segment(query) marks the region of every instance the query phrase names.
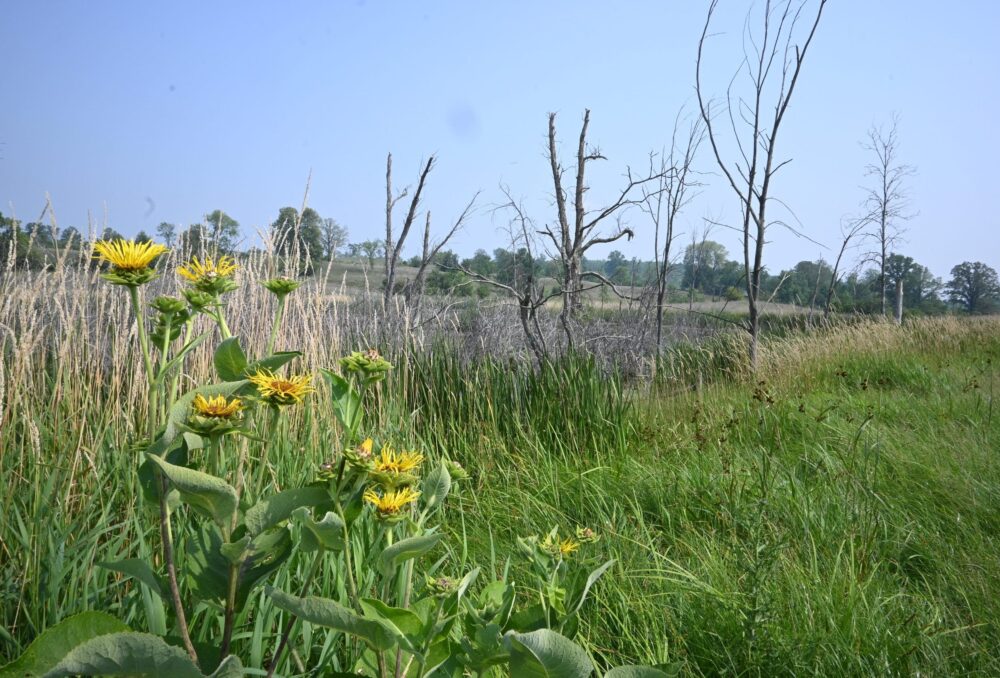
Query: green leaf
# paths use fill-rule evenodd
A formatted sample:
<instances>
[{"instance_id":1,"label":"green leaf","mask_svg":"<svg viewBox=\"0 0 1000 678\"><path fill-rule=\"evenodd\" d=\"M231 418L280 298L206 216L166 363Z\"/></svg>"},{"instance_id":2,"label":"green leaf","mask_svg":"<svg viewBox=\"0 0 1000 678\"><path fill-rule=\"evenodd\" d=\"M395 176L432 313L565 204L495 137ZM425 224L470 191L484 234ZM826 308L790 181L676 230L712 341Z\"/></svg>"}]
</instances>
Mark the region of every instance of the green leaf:
<instances>
[{"instance_id":1,"label":"green leaf","mask_svg":"<svg viewBox=\"0 0 1000 678\"><path fill-rule=\"evenodd\" d=\"M571 614L575 614L579 611L588 595L591 588L614 563L614 559L606 562L591 572L587 579Z\"/></svg>"},{"instance_id":2,"label":"green leaf","mask_svg":"<svg viewBox=\"0 0 1000 678\"><path fill-rule=\"evenodd\" d=\"M505 642L509 644L510 654L510 674L522 678L583 678L592 674L593 668L588 655L585 650L571 640L549 629L541 629L525 634L510 632L505 637Z\"/></svg>"},{"instance_id":3,"label":"green leaf","mask_svg":"<svg viewBox=\"0 0 1000 678\"><path fill-rule=\"evenodd\" d=\"M656 668L648 666L630 665L613 668L605 674L605 678L671 678L671 674L669 674Z\"/></svg>"},{"instance_id":4,"label":"green leaf","mask_svg":"<svg viewBox=\"0 0 1000 678\"><path fill-rule=\"evenodd\" d=\"M220 547L219 551L226 559L231 564L239 564L243 559L252 540L252 536L248 534L234 542L223 543Z\"/></svg>"},{"instance_id":5,"label":"green leaf","mask_svg":"<svg viewBox=\"0 0 1000 678\"><path fill-rule=\"evenodd\" d=\"M121 573L138 580L147 586L158 595L163 596L163 584L160 579L145 560L133 558L118 561L97 563L98 567Z\"/></svg>"},{"instance_id":6,"label":"green leaf","mask_svg":"<svg viewBox=\"0 0 1000 678\"><path fill-rule=\"evenodd\" d=\"M215 526L206 525L202 530L187 540L187 572L195 595L202 600L220 603L227 598L230 568L234 563L224 554L232 545L224 543L220 532ZM241 609L254 588L282 565L291 556L293 545L289 530L283 527L266 531L251 540L240 556L237 575L237 609Z\"/></svg>"},{"instance_id":7,"label":"green leaf","mask_svg":"<svg viewBox=\"0 0 1000 678\"><path fill-rule=\"evenodd\" d=\"M376 599L362 599L360 603L365 617L380 623L391 631L400 640L401 647L410 652L415 652L419 646L424 625L419 616L414 612L408 609L391 607Z\"/></svg>"},{"instance_id":8,"label":"green leaf","mask_svg":"<svg viewBox=\"0 0 1000 678\"><path fill-rule=\"evenodd\" d=\"M382 573L388 575L397 567L404 562L422 555L438 544L442 538L442 534L431 534L411 537L403 539L384 549L379 557L379 568Z\"/></svg>"},{"instance_id":9,"label":"green leaf","mask_svg":"<svg viewBox=\"0 0 1000 678\"><path fill-rule=\"evenodd\" d=\"M334 413L338 420L346 431L355 431L360 421L361 413L361 399L351 386L350 382L330 370L321 368L321 372L330 384L333 401Z\"/></svg>"},{"instance_id":10,"label":"green leaf","mask_svg":"<svg viewBox=\"0 0 1000 678\"><path fill-rule=\"evenodd\" d=\"M286 490L265 498L246 511L244 518L244 523L251 535L257 535L287 519L300 507L311 507L330 501L330 496L326 487L311 486Z\"/></svg>"},{"instance_id":11,"label":"green leaf","mask_svg":"<svg viewBox=\"0 0 1000 678\"><path fill-rule=\"evenodd\" d=\"M451 476L442 460L439 465L429 472L422 485L422 495L426 509L428 511L441 504L447 496L451 487Z\"/></svg>"},{"instance_id":12,"label":"green leaf","mask_svg":"<svg viewBox=\"0 0 1000 678\"><path fill-rule=\"evenodd\" d=\"M230 337L219 344L215 352L213 360L216 371L220 379L227 382L237 381L244 378L245 372L248 366L248 360L239 343L239 337Z\"/></svg>"},{"instance_id":13,"label":"green leaf","mask_svg":"<svg viewBox=\"0 0 1000 678\"><path fill-rule=\"evenodd\" d=\"M266 369L273 372L277 370L289 362L302 355L300 351L281 351L255 361L246 369L245 374L252 374L261 369Z\"/></svg>"},{"instance_id":14,"label":"green leaf","mask_svg":"<svg viewBox=\"0 0 1000 678\"><path fill-rule=\"evenodd\" d=\"M377 651L392 649L400 638L382 623L361 617L349 609L331 600L312 596L301 598L286 593L269 587L265 590L277 607L293 614L308 622L334 629L361 639Z\"/></svg>"},{"instance_id":15,"label":"green leaf","mask_svg":"<svg viewBox=\"0 0 1000 678\"><path fill-rule=\"evenodd\" d=\"M99 636L83 643L73 649L55 666L45 674L45 678L59 678L77 675L123 675L145 677L169 676L173 678L204 678L201 672L183 649L169 645L163 639L150 634L131 632L119 632ZM226 658L215 672L211 674L213 678L235 678L242 675L242 665L237 657L231 656Z\"/></svg>"},{"instance_id":16,"label":"green leaf","mask_svg":"<svg viewBox=\"0 0 1000 678\"><path fill-rule=\"evenodd\" d=\"M302 540L299 547L304 551L309 552L322 548L333 551L340 551L344 545L344 537L345 525L338 515L328 511L320 521L315 521L310 510L304 506L292 512L294 519L302 528Z\"/></svg>"},{"instance_id":17,"label":"green leaf","mask_svg":"<svg viewBox=\"0 0 1000 678\"><path fill-rule=\"evenodd\" d=\"M220 526L229 524L238 504L238 497L235 489L223 480L214 476L180 466L175 466L154 455L147 454L147 458L159 467L180 493L181 500L210 517Z\"/></svg>"},{"instance_id":18,"label":"green leaf","mask_svg":"<svg viewBox=\"0 0 1000 678\"><path fill-rule=\"evenodd\" d=\"M13 678L17 677L30 678L44 675L54 667L74 648L91 639L102 635L129 630L128 626L116 618L101 612L88 611L69 617L44 632L31 643L20 657L0 669L0 676Z\"/></svg>"}]
</instances>

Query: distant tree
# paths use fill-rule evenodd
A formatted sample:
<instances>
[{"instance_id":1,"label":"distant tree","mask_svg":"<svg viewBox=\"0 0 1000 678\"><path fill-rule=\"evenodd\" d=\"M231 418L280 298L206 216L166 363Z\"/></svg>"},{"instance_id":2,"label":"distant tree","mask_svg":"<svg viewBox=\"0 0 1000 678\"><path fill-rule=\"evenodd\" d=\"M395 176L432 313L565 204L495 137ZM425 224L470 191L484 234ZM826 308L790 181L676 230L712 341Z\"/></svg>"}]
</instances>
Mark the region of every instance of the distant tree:
<instances>
[{"instance_id":1,"label":"distant tree","mask_svg":"<svg viewBox=\"0 0 1000 678\"><path fill-rule=\"evenodd\" d=\"M628 271L628 263L626 258L619 250L613 250L609 255L603 266L604 270L604 275L613 282L620 283L624 281L624 276L626 276Z\"/></svg>"},{"instance_id":2,"label":"distant tree","mask_svg":"<svg viewBox=\"0 0 1000 678\"><path fill-rule=\"evenodd\" d=\"M988 313L996 310L1000 304L1000 283L996 270L981 262L964 262L951 269L952 277L947 286L948 295L951 302L959 305L969 313Z\"/></svg>"},{"instance_id":3,"label":"distant tree","mask_svg":"<svg viewBox=\"0 0 1000 678\"><path fill-rule=\"evenodd\" d=\"M173 247L176 239L176 225L166 222L161 222L156 228L157 235L162 239L167 247Z\"/></svg>"},{"instance_id":4,"label":"distant tree","mask_svg":"<svg viewBox=\"0 0 1000 678\"><path fill-rule=\"evenodd\" d=\"M240 239L239 223L223 211L217 209L204 216L207 225L206 230L209 248L217 254L231 254L235 252Z\"/></svg>"},{"instance_id":5,"label":"distant tree","mask_svg":"<svg viewBox=\"0 0 1000 678\"><path fill-rule=\"evenodd\" d=\"M209 240L207 234L206 227L200 223L196 223L190 225L187 229L179 234L176 239L176 244L178 249L196 256L205 256L211 253Z\"/></svg>"},{"instance_id":6,"label":"distant tree","mask_svg":"<svg viewBox=\"0 0 1000 678\"><path fill-rule=\"evenodd\" d=\"M872 178L872 185L867 191L864 203L865 213L861 219L868 229L866 234L875 246L868 254L868 260L873 261L880 271L880 313L886 315L886 298L890 272L887 268L891 250L900 240L902 233L901 222L912 217L904 180L915 172L913 168L899 162L898 116L893 116L888 127L871 127L864 148L875 157L866 168L865 174Z\"/></svg>"},{"instance_id":7,"label":"distant tree","mask_svg":"<svg viewBox=\"0 0 1000 678\"><path fill-rule=\"evenodd\" d=\"M69 248L71 249L80 247L83 241L81 233L74 227L70 226L62 230L59 239L59 246L63 248Z\"/></svg>"},{"instance_id":8,"label":"distant tree","mask_svg":"<svg viewBox=\"0 0 1000 678\"><path fill-rule=\"evenodd\" d=\"M310 207L306 207L302 212L300 217L298 210L292 207L284 207L279 210L278 218L271 224L271 233L276 249L280 254L293 255L297 253L300 259L311 258L319 258L323 256L322 219L318 213Z\"/></svg>"},{"instance_id":9,"label":"distant tree","mask_svg":"<svg viewBox=\"0 0 1000 678\"><path fill-rule=\"evenodd\" d=\"M471 258L466 259L461 262L462 267L466 268L474 272L484 276L489 276L493 274L494 270L493 260L487 252L482 249L478 249Z\"/></svg>"},{"instance_id":10,"label":"distant tree","mask_svg":"<svg viewBox=\"0 0 1000 678\"><path fill-rule=\"evenodd\" d=\"M368 266L372 267L376 258L383 256L384 250L384 243L379 240L366 240L357 244L359 250L368 260Z\"/></svg>"},{"instance_id":11,"label":"distant tree","mask_svg":"<svg viewBox=\"0 0 1000 678\"><path fill-rule=\"evenodd\" d=\"M347 228L340 226L337 221L331 218L324 218L321 223L321 237L323 249L323 255L326 259L331 260L335 258L338 250L346 245L349 236Z\"/></svg>"},{"instance_id":12,"label":"distant tree","mask_svg":"<svg viewBox=\"0 0 1000 678\"><path fill-rule=\"evenodd\" d=\"M102 240L111 240L122 239L125 237L114 229L110 227L106 227L101 233L100 238Z\"/></svg>"},{"instance_id":13,"label":"distant tree","mask_svg":"<svg viewBox=\"0 0 1000 678\"><path fill-rule=\"evenodd\" d=\"M729 258L727 250L721 243L705 239L704 234L701 240L697 240L693 237L693 242L686 247L682 263L682 287L692 290L698 289L707 293L716 293L719 286L719 273Z\"/></svg>"}]
</instances>

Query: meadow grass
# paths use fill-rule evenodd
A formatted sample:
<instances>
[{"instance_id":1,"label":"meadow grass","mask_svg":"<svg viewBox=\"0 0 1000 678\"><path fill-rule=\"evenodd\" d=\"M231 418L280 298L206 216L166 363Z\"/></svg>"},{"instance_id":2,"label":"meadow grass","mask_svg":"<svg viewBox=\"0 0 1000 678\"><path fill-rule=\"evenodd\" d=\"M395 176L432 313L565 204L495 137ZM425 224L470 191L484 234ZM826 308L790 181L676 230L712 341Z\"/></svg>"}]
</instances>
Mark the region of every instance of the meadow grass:
<instances>
[{"instance_id":1,"label":"meadow grass","mask_svg":"<svg viewBox=\"0 0 1000 678\"><path fill-rule=\"evenodd\" d=\"M517 580L521 561L511 557L517 537L562 525L595 527L603 555L617 560L586 609L580 638L600 664L667 663L681 675L995 675L1000 672L1000 473L996 469L1000 417L994 416L994 382L1000 354L1000 320L918 320L898 328L881 322L845 325L768 341L755 375L741 367L745 348L739 335L671 353L661 361L654 382L628 383L584 357L569 357L535 371L526 361L463 358L446 345L396 352L396 368L376 396L380 431L437 457L446 454L471 470L472 480L451 509L453 532L439 569L458 572L474 564L495 575L509 567ZM82 609L107 610L137 629L165 631L162 604L133 582L99 567L98 562L158 555L154 512L140 502L134 449L144 401L133 332L123 298L108 294L84 271L40 279L39 287L11 289L0 303L0 463L6 486L0 497L0 659L15 657L41 630ZM331 454L337 428L323 390L289 420L287 432L247 476L250 497L308 481ZM362 335L318 286L294 298L281 348L302 348L305 368L329 366ZM261 604L238 618L234 649L253 666L263 665L283 622L282 612ZM264 342L269 325L264 294L248 289L234 293L230 323L251 350ZM333 657L338 635L306 624L294 644L295 657ZM189 619L195 642L212 645L217 614L201 607ZM187 385L211 380L210 350L195 352ZM279 588L301 577L306 565L296 556L273 583ZM332 572L317 595L332 594L344 581ZM198 537L191 531L178 536L180 571L185 571L183 542Z\"/></svg>"}]
</instances>

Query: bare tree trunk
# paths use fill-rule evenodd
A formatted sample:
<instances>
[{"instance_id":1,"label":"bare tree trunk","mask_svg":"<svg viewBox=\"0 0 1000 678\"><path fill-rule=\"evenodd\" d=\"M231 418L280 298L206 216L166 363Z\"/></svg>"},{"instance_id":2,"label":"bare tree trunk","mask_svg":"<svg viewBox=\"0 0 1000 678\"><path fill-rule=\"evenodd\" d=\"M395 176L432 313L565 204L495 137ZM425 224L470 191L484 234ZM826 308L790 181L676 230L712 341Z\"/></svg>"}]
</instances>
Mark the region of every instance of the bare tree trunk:
<instances>
[{"instance_id":1,"label":"bare tree trunk","mask_svg":"<svg viewBox=\"0 0 1000 678\"><path fill-rule=\"evenodd\" d=\"M897 279L895 286L895 321L897 325L902 325L903 307L903 291L904 283L902 279Z\"/></svg>"}]
</instances>

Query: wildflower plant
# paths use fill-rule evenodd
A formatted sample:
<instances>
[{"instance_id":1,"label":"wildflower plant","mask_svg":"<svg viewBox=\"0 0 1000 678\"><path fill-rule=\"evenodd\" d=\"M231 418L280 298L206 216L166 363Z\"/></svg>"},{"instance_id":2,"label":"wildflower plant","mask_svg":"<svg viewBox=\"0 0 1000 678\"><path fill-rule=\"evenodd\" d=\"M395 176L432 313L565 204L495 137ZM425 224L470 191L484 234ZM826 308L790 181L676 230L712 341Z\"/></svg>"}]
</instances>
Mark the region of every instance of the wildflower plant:
<instances>
[{"instance_id":1,"label":"wildflower plant","mask_svg":"<svg viewBox=\"0 0 1000 678\"><path fill-rule=\"evenodd\" d=\"M166 249L119 241L97 245L96 253L112 265L109 282L129 288L149 387L139 479L146 501L154 507L160 545L158 558L103 563L104 567L136 579L147 599L147 633L138 633L103 612L88 612L51 627L38 641L46 653L25 654L18 666L28 675L105 675L240 676L246 659L257 675L288 671L318 675L423 676L450 677L494 674L588 676L596 670L589 653L574 642L580 609L597 580L614 564L611 560L597 566L596 534L588 528L523 538L518 545L530 575L522 587L508 575L477 588L480 570L457 571L463 564L446 545L448 502L471 477L458 462L383 440L366 412L372 392L391 370L391 363L374 350L352 353L340 362L340 371L322 369L329 393L318 393L310 373L281 372L299 353L272 351L276 329L262 358L250 360L226 324L219 296L232 290L233 260L194 260L180 272L192 285L181 299L161 296L144 308L138 296L139 280L149 280L152 260ZM340 424L329 460L304 476L305 484L261 495L268 451L292 434L290 410L328 405ZM190 351L213 335L216 327L222 338L213 355L218 381L179 394L179 378ZM192 641L190 620L213 630L212 652ZM279 328L285 299L297 286L276 283L269 287L279 298L274 327ZM663 672L643 667L621 667L606 676L663 676ZM272 585L293 562L303 565L305 576L283 576L287 591ZM215 327L194 336L196 319L206 315ZM310 643L319 629L326 629L325 644ZM288 651L302 637L303 651ZM248 475L259 480L248 488L243 479Z\"/></svg>"}]
</instances>

